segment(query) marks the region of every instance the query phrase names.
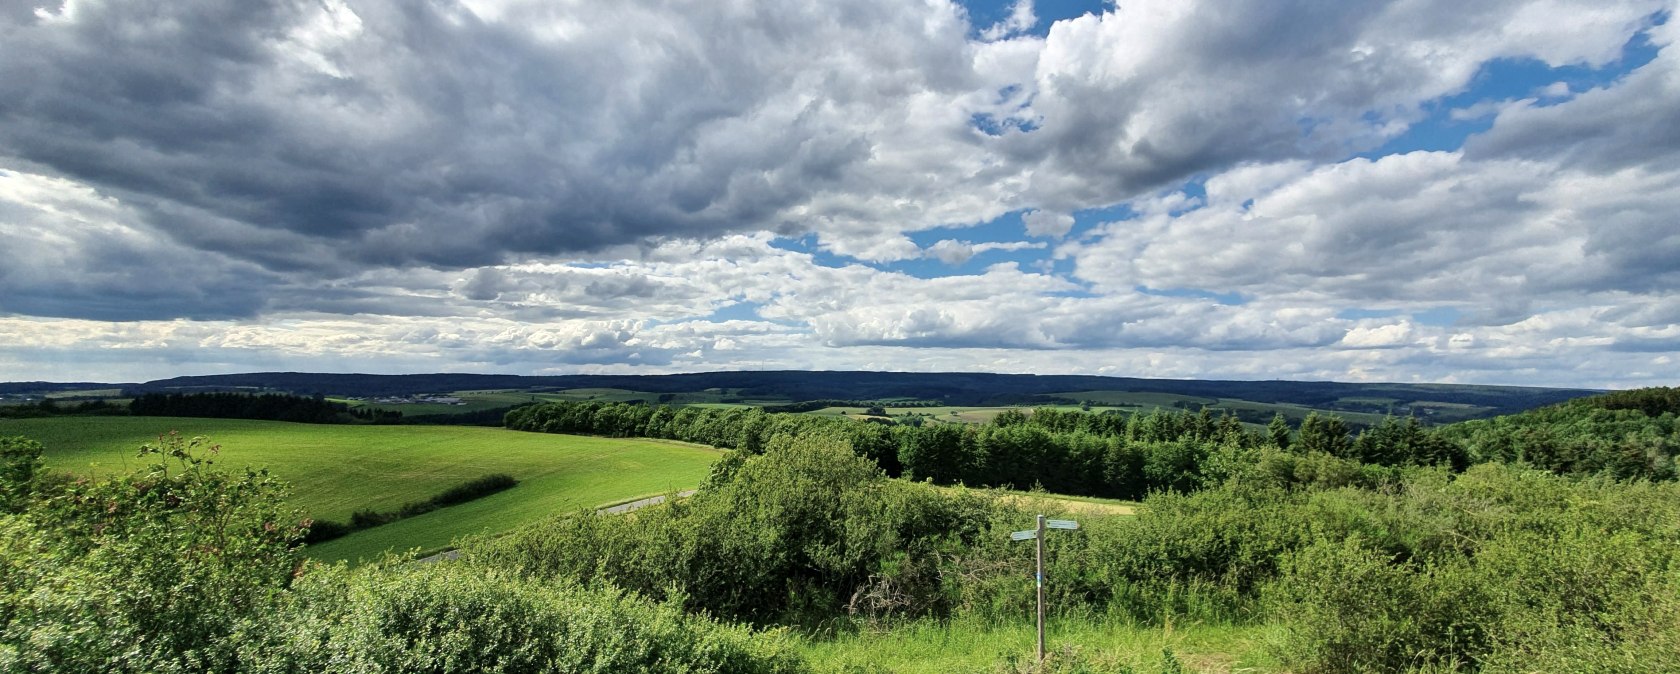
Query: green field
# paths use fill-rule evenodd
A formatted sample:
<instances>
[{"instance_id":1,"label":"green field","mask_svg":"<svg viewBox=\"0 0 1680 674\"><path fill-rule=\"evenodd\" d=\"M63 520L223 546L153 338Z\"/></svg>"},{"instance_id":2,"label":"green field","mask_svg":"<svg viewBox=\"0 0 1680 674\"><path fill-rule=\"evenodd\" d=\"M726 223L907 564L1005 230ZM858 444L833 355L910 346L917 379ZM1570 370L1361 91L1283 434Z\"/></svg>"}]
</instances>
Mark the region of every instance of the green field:
<instances>
[{"instance_id":1,"label":"green field","mask_svg":"<svg viewBox=\"0 0 1680 674\"><path fill-rule=\"evenodd\" d=\"M225 467L265 467L292 485L294 503L314 517L345 522L356 509L394 510L409 502L423 500L455 485L491 473L509 473L521 482L517 487L477 500L366 530L310 548L307 554L318 559L357 559L389 549L442 548L457 536L505 531L540 517L697 486L721 452L710 448L672 441L604 438L528 433L480 427L314 425L242 420L112 417L0 420L0 436L25 435L45 445L47 466L77 473L112 474L142 467L134 449L170 430L206 436L223 447L218 462Z\"/></svg>"}]
</instances>

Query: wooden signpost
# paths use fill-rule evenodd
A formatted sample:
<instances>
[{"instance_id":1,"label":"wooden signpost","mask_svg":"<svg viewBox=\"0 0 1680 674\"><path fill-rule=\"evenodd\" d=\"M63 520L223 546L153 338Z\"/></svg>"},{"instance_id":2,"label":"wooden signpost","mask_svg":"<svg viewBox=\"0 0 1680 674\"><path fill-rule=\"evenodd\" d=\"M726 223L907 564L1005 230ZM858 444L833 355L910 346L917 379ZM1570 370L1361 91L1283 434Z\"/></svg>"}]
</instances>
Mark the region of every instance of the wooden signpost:
<instances>
[{"instance_id":1,"label":"wooden signpost","mask_svg":"<svg viewBox=\"0 0 1680 674\"><path fill-rule=\"evenodd\" d=\"M1037 631L1037 658L1040 663L1044 661L1046 653L1045 644L1045 619L1046 615L1044 577L1044 556L1045 552L1044 535L1047 529L1056 529L1075 530L1079 528L1077 522L1072 520L1048 520L1042 515L1037 515L1036 528L1032 530L1015 531L1011 535L1012 540L1036 539L1036 557Z\"/></svg>"}]
</instances>

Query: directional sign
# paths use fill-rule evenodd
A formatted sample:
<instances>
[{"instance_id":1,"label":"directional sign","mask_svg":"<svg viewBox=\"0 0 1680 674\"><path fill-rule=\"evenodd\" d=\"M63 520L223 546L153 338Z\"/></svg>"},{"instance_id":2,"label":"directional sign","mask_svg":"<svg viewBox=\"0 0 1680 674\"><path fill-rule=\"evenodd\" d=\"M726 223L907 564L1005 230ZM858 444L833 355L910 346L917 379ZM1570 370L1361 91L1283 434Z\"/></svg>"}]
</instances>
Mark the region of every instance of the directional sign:
<instances>
[{"instance_id":1,"label":"directional sign","mask_svg":"<svg viewBox=\"0 0 1680 674\"><path fill-rule=\"evenodd\" d=\"M1041 666L1045 658L1045 627L1046 617L1044 577L1045 547L1044 532L1049 529L1077 530L1079 525L1074 520L1048 520L1041 514L1036 517L1036 529L1013 532L1010 537L1016 541L1036 539L1037 548L1035 581L1037 598L1037 646L1036 653Z\"/></svg>"}]
</instances>

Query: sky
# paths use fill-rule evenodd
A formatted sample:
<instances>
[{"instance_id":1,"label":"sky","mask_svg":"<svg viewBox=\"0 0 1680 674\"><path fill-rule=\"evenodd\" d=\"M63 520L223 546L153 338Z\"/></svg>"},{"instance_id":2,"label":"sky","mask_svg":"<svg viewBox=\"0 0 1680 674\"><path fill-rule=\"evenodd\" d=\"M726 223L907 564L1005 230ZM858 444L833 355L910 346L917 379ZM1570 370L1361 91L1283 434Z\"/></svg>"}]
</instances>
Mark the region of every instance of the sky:
<instances>
[{"instance_id":1,"label":"sky","mask_svg":"<svg viewBox=\"0 0 1680 674\"><path fill-rule=\"evenodd\" d=\"M1680 29L1673 0L1125 0L778 0L771 2L648 0L0 0L0 380L138 381L179 375L261 371L562 374L794 369L999 372L1181 378L1428 382L1613 388L1680 384Z\"/></svg>"}]
</instances>

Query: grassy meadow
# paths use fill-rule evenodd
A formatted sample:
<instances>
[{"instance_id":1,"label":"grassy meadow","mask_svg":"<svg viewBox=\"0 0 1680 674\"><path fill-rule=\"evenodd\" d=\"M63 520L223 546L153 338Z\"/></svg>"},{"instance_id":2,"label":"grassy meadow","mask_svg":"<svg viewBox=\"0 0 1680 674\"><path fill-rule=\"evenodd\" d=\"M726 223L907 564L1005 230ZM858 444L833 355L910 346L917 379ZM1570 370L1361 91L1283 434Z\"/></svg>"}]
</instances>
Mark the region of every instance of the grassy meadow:
<instances>
[{"instance_id":1,"label":"grassy meadow","mask_svg":"<svg viewBox=\"0 0 1680 674\"><path fill-rule=\"evenodd\" d=\"M1122 619L1052 616L1046 627L1046 650L1051 659L1077 655L1087 671L1134 672L1138 674L1179 671L1200 672L1263 672L1284 670L1266 651L1268 641L1276 638L1274 629L1265 626L1184 624L1145 625ZM920 621L886 630L868 630L830 637L804 636L798 646L817 672L890 672L896 674L932 674L1031 671L1037 629L1029 615L1020 621L999 624L980 620Z\"/></svg>"},{"instance_id":2,"label":"grassy meadow","mask_svg":"<svg viewBox=\"0 0 1680 674\"><path fill-rule=\"evenodd\" d=\"M722 452L710 448L667 440L617 439L525 433L481 427L316 425L244 420L128 417L62 417L0 421L0 436L24 435L43 443L47 466L74 473L104 475L128 472L143 466L135 456L136 447L174 429L187 436L201 435L222 446L218 463L225 468L264 467L293 486L291 502L313 517L345 522L356 509L394 510L409 502L423 500L456 485L490 473L507 473L519 480L519 486L484 498L358 532L308 548L307 555L324 560L368 558L388 549L436 549L463 535L504 531L547 516L696 486Z\"/></svg>"}]
</instances>

